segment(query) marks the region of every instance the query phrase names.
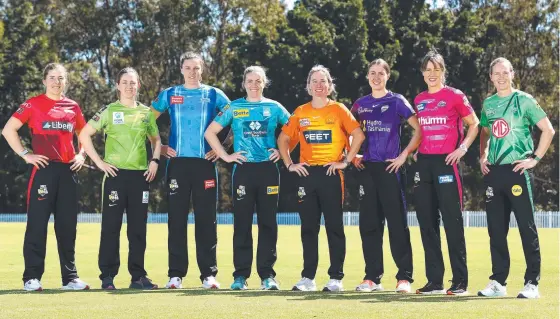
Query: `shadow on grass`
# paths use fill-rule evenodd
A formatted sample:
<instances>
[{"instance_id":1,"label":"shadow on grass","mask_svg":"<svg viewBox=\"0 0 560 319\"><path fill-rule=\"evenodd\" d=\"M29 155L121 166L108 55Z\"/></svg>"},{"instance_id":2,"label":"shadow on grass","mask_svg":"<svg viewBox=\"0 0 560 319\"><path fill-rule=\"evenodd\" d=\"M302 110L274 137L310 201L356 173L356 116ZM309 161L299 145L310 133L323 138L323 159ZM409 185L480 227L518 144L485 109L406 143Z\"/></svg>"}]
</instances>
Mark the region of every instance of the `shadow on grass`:
<instances>
[{"instance_id":1,"label":"shadow on grass","mask_svg":"<svg viewBox=\"0 0 560 319\"><path fill-rule=\"evenodd\" d=\"M347 300L360 301L366 303L395 302L430 303L453 302L463 302L473 300L481 301L484 300L496 300L496 298L485 298L474 295L459 296L433 295L399 294L394 292L385 292L363 293L352 291L334 293L328 292L301 292L284 290L276 291L249 290L243 291L219 290L193 289L175 289L171 290L167 289L147 290L122 289L110 291L106 291L99 289L93 289L85 291L68 291L53 289L47 289L40 292L26 292L19 289L17 290L0 290L0 295L29 294L34 294L38 295L43 294L90 293L120 295L158 294L170 294L178 296L232 296L242 298L277 297L284 297L289 301L337 300ZM515 297L506 297L498 299L515 299Z\"/></svg>"}]
</instances>

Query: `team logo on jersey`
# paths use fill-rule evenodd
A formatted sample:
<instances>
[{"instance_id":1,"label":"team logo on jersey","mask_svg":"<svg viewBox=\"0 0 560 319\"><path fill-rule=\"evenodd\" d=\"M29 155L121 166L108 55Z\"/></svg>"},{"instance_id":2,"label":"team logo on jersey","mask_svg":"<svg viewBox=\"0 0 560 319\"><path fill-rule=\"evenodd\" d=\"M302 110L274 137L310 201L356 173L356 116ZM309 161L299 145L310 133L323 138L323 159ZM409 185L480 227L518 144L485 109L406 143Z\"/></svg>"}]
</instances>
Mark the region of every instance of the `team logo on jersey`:
<instances>
[{"instance_id":1,"label":"team logo on jersey","mask_svg":"<svg viewBox=\"0 0 560 319\"><path fill-rule=\"evenodd\" d=\"M420 117L419 120L420 125L445 125L447 122L447 117Z\"/></svg>"},{"instance_id":2,"label":"team logo on jersey","mask_svg":"<svg viewBox=\"0 0 560 319\"><path fill-rule=\"evenodd\" d=\"M43 197L48 194L48 190L46 185L40 185L40 186L38 190L38 194Z\"/></svg>"},{"instance_id":3,"label":"team logo on jersey","mask_svg":"<svg viewBox=\"0 0 560 319\"><path fill-rule=\"evenodd\" d=\"M16 113L21 114L23 113L25 109L24 108L20 106L17 110Z\"/></svg>"},{"instance_id":4,"label":"team logo on jersey","mask_svg":"<svg viewBox=\"0 0 560 319\"><path fill-rule=\"evenodd\" d=\"M209 180L205 180L204 182L204 186L205 190L211 188L215 188L216 184L215 185L215 180L213 179Z\"/></svg>"},{"instance_id":5,"label":"team logo on jersey","mask_svg":"<svg viewBox=\"0 0 560 319\"><path fill-rule=\"evenodd\" d=\"M306 195L304 187L299 187L298 193L298 197L301 199L304 199L302 198Z\"/></svg>"},{"instance_id":6,"label":"team logo on jersey","mask_svg":"<svg viewBox=\"0 0 560 319\"><path fill-rule=\"evenodd\" d=\"M332 143L332 131L330 130L308 130L303 132L304 137L307 143L310 144L328 144Z\"/></svg>"},{"instance_id":7,"label":"team logo on jersey","mask_svg":"<svg viewBox=\"0 0 560 319\"><path fill-rule=\"evenodd\" d=\"M47 121L42 123L42 129L45 130L55 130L73 132L74 126L72 123L59 121Z\"/></svg>"},{"instance_id":8,"label":"team logo on jersey","mask_svg":"<svg viewBox=\"0 0 560 319\"><path fill-rule=\"evenodd\" d=\"M365 194L364 188L363 185L360 185L359 190L359 199L361 200Z\"/></svg>"},{"instance_id":9,"label":"team logo on jersey","mask_svg":"<svg viewBox=\"0 0 560 319\"><path fill-rule=\"evenodd\" d=\"M112 114L113 120L113 124L119 125L120 124L124 124L124 112L113 112Z\"/></svg>"},{"instance_id":10,"label":"team logo on jersey","mask_svg":"<svg viewBox=\"0 0 560 319\"><path fill-rule=\"evenodd\" d=\"M519 185L513 185L511 190L513 195L516 196L516 197L521 195L523 191L522 187Z\"/></svg>"},{"instance_id":11,"label":"team logo on jersey","mask_svg":"<svg viewBox=\"0 0 560 319\"><path fill-rule=\"evenodd\" d=\"M270 195L278 194L279 190L279 187L277 186L267 186L267 194Z\"/></svg>"},{"instance_id":12,"label":"team logo on jersey","mask_svg":"<svg viewBox=\"0 0 560 319\"><path fill-rule=\"evenodd\" d=\"M115 202L118 200L119 200L118 192L116 191L111 191L110 195L109 196L109 200L114 203Z\"/></svg>"},{"instance_id":13,"label":"team logo on jersey","mask_svg":"<svg viewBox=\"0 0 560 319\"><path fill-rule=\"evenodd\" d=\"M420 177L419 172L415 172L414 178L414 182L417 183L421 182L420 181Z\"/></svg>"},{"instance_id":14,"label":"team logo on jersey","mask_svg":"<svg viewBox=\"0 0 560 319\"><path fill-rule=\"evenodd\" d=\"M184 102L184 97L182 96L171 96L170 100L170 104L183 104Z\"/></svg>"},{"instance_id":15,"label":"team logo on jersey","mask_svg":"<svg viewBox=\"0 0 560 319\"><path fill-rule=\"evenodd\" d=\"M510 131L509 124L503 119L497 119L492 125L492 133L495 137L500 138L502 138L506 136Z\"/></svg>"},{"instance_id":16,"label":"team logo on jersey","mask_svg":"<svg viewBox=\"0 0 560 319\"><path fill-rule=\"evenodd\" d=\"M451 183L455 180L454 179L453 175L440 175L442 176L438 176L438 178L439 184L450 183Z\"/></svg>"},{"instance_id":17,"label":"team logo on jersey","mask_svg":"<svg viewBox=\"0 0 560 319\"><path fill-rule=\"evenodd\" d=\"M241 200L246 194L245 186L241 185L239 185L237 191L236 191L238 196L237 200Z\"/></svg>"},{"instance_id":18,"label":"team logo on jersey","mask_svg":"<svg viewBox=\"0 0 560 319\"><path fill-rule=\"evenodd\" d=\"M492 198L494 195L493 188L489 186L488 186L486 190L485 194L487 198L488 199Z\"/></svg>"},{"instance_id":19,"label":"team logo on jersey","mask_svg":"<svg viewBox=\"0 0 560 319\"><path fill-rule=\"evenodd\" d=\"M306 127L311 125L310 120L307 118L303 118L299 120L299 123L300 127Z\"/></svg>"},{"instance_id":20,"label":"team logo on jersey","mask_svg":"<svg viewBox=\"0 0 560 319\"><path fill-rule=\"evenodd\" d=\"M444 101L440 101L439 103L438 101L437 107L439 108L444 107L446 106L446 102Z\"/></svg>"},{"instance_id":21,"label":"team logo on jersey","mask_svg":"<svg viewBox=\"0 0 560 319\"><path fill-rule=\"evenodd\" d=\"M266 117L270 117L271 115L271 113L270 108L267 107L263 109L263 116Z\"/></svg>"},{"instance_id":22,"label":"team logo on jersey","mask_svg":"<svg viewBox=\"0 0 560 319\"><path fill-rule=\"evenodd\" d=\"M176 179L171 179L170 182L169 187L172 192L173 192L179 188L179 186Z\"/></svg>"},{"instance_id":23,"label":"team logo on jersey","mask_svg":"<svg viewBox=\"0 0 560 319\"><path fill-rule=\"evenodd\" d=\"M251 112L247 109L240 109L238 110L234 110L233 113L233 117L236 118L249 117L250 113Z\"/></svg>"},{"instance_id":24,"label":"team logo on jersey","mask_svg":"<svg viewBox=\"0 0 560 319\"><path fill-rule=\"evenodd\" d=\"M331 124L335 124L335 120L336 122L335 118L329 117L328 117L325 122L327 122L325 123L329 125Z\"/></svg>"},{"instance_id":25,"label":"team logo on jersey","mask_svg":"<svg viewBox=\"0 0 560 319\"><path fill-rule=\"evenodd\" d=\"M384 105L382 106L381 107L381 111L382 113L388 110L389 106L388 105Z\"/></svg>"},{"instance_id":26,"label":"team logo on jersey","mask_svg":"<svg viewBox=\"0 0 560 319\"><path fill-rule=\"evenodd\" d=\"M149 201L149 191L143 191L142 199L142 203L145 204L147 204Z\"/></svg>"}]
</instances>

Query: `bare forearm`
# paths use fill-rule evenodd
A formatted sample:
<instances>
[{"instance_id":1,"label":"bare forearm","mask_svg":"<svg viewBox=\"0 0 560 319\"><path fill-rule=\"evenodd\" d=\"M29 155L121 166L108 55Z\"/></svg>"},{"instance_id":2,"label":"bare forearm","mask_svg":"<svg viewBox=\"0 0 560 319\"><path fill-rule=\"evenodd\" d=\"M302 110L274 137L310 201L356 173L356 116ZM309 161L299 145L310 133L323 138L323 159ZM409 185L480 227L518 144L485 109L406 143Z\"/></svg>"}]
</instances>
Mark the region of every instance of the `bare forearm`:
<instances>
[{"instance_id":1,"label":"bare forearm","mask_svg":"<svg viewBox=\"0 0 560 319\"><path fill-rule=\"evenodd\" d=\"M220 158L223 158L227 153L224 148L220 142L218 137L216 133L208 131L207 130L204 136L207 141L211 147L216 153Z\"/></svg>"},{"instance_id":2,"label":"bare forearm","mask_svg":"<svg viewBox=\"0 0 560 319\"><path fill-rule=\"evenodd\" d=\"M487 130L488 129L484 128L481 130L480 141L480 159L487 158L488 154L489 142L488 144L489 139L489 135Z\"/></svg>"},{"instance_id":3,"label":"bare forearm","mask_svg":"<svg viewBox=\"0 0 560 319\"><path fill-rule=\"evenodd\" d=\"M277 141L280 154L284 163L286 167L293 163L289 152L289 137L287 140L284 135L281 134Z\"/></svg>"},{"instance_id":4,"label":"bare forearm","mask_svg":"<svg viewBox=\"0 0 560 319\"><path fill-rule=\"evenodd\" d=\"M355 129L358 131L353 132L352 135L350 149L345 159L349 162L351 162L359 151L362 144L365 139L365 137L361 129Z\"/></svg>"},{"instance_id":5,"label":"bare forearm","mask_svg":"<svg viewBox=\"0 0 560 319\"><path fill-rule=\"evenodd\" d=\"M86 153L91 159L96 164L101 162L102 160L98 153L97 153L95 149L92 141L92 137L89 135L81 133L79 139L81 143L82 148L84 149Z\"/></svg>"},{"instance_id":6,"label":"bare forearm","mask_svg":"<svg viewBox=\"0 0 560 319\"><path fill-rule=\"evenodd\" d=\"M16 130L5 129L2 131L2 135L4 136L12 150L18 154L25 150L25 148L22 143L20 138Z\"/></svg>"},{"instance_id":7,"label":"bare forearm","mask_svg":"<svg viewBox=\"0 0 560 319\"><path fill-rule=\"evenodd\" d=\"M469 125L466 137L465 138L462 143L463 144L468 148L471 146L475 139L478 133L478 123L474 124Z\"/></svg>"},{"instance_id":8,"label":"bare forearm","mask_svg":"<svg viewBox=\"0 0 560 319\"><path fill-rule=\"evenodd\" d=\"M538 157L543 158L546 153L552 141L555 131L552 129L547 129L549 130L544 130L541 135L539 141L537 148L535 151L535 153Z\"/></svg>"},{"instance_id":9,"label":"bare forearm","mask_svg":"<svg viewBox=\"0 0 560 319\"><path fill-rule=\"evenodd\" d=\"M161 140L159 136L157 136L152 142L151 140L152 148L152 157L158 159L160 158L161 154L161 147L162 145Z\"/></svg>"},{"instance_id":10,"label":"bare forearm","mask_svg":"<svg viewBox=\"0 0 560 319\"><path fill-rule=\"evenodd\" d=\"M422 135L420 130L415 128L413 136L409 142L407 146L403 151L402 153L406 154L407 156L412 153L417 149L421 142L421 139Z\"/></svg>"}]
</instances>

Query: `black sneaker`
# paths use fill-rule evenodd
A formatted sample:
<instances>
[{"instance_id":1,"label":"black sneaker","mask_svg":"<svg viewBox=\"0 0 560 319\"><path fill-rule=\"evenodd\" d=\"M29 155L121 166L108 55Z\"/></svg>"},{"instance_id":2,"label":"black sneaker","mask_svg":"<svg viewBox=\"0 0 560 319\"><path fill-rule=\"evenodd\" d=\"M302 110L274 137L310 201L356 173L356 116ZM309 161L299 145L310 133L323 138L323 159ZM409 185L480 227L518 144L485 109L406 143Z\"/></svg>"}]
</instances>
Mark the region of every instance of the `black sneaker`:
<instances>
[{"instance_id":1,"label":"black sneaker","mask_svg":"<svg viewBox=\"0 0 560 319\"><path fill-rule=\"evenodd\" d=\"M156 289L159 287L157 285L152 283L152 281L148 278L144 276L142 277L141 277L136 281L131 282L129 288L132 289L151 290Z\"/></svg>"},{"instance_id":2,"label":"black sneaker","mask_svg":"<svg viewBox=\"0 0 560 319\"><path fill-rule=\"evenodd\" d=\"M416 294L445 294L445 290L442 284L437 284L432 282L428 282L425 286L421 288L416 290Z\"/></svg>"},{"instance_id":3,"label":"black sneaker","mask_svg":"<svg viewBox=\"0 0 560 319\"><path fill-rule=\"evenodd\" d=\"M452 283L451 287L446 291L447 295L463 295L468 294L467 288L467 284L464 282L463 281L459 281L459 282Z\"/></svg>"},{"instance_id":4,"label":"black sneaker","mask_svg":"<svg viewBox=\"0 0 560 319\"><path fill-rule=\"evenodd\" d=\"M105 290L116 290L116 288L113 281L113 278L109 276L102 279L102 283L101 288Z\"/></svg>"}]
</instances>

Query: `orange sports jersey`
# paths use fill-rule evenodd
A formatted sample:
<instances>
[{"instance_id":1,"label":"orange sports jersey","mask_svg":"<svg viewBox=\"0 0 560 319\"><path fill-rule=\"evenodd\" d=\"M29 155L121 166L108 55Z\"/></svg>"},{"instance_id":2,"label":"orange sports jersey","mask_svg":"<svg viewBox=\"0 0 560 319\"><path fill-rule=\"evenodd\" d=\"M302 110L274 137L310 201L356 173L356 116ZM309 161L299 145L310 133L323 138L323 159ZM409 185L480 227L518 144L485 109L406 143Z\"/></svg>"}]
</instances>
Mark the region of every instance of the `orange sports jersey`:
<instances>
[{"instance_id":1,"label":"orange sports jersey","mask_svg":"<svg viewBox=\"0 0 560 319\"><path fill-rule=\"evenodd\" d=\"M313 108L310 102L300 106L296 109L286 125L282 128L283 133L289 136L291 141L289 146L294 146L300 143L300 163L306 162L311 165L322 165L341 160L343 149L349 145L349 136L351 132L360 126L354 117L346 107L341 103L332 101L326 106L319 109Z\"/></svg>"}]
</instances>

